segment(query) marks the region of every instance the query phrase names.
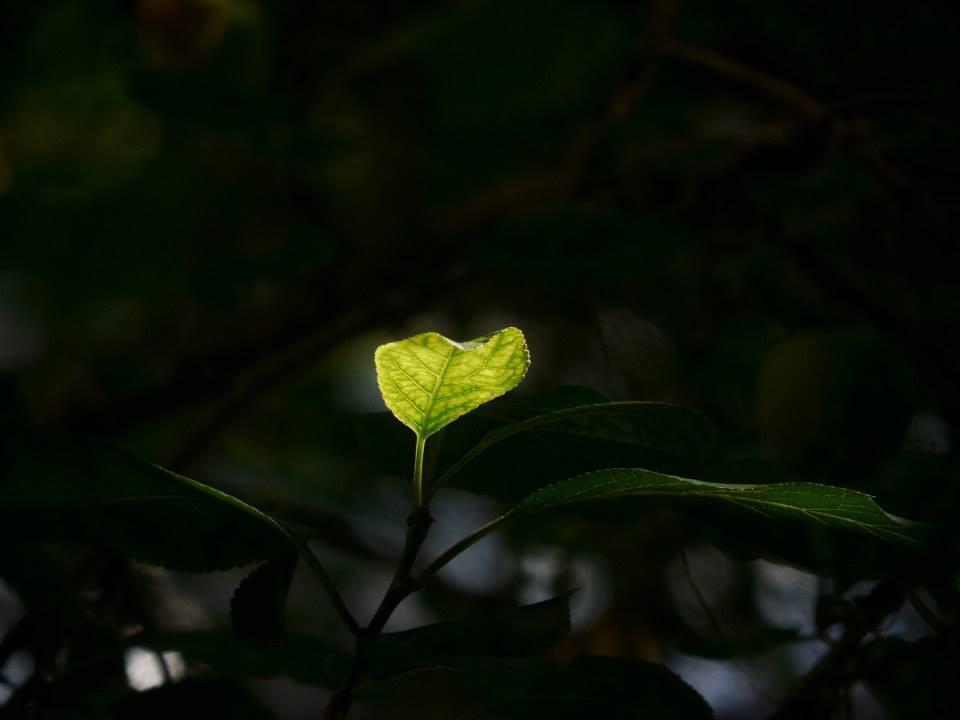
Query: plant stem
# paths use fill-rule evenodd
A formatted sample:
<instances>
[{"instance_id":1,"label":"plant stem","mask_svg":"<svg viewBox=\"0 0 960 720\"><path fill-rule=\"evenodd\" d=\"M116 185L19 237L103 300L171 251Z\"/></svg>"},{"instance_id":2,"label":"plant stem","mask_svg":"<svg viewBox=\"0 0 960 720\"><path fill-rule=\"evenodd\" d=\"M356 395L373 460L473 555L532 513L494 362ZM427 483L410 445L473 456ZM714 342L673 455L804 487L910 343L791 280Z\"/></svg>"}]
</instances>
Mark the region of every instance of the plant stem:
<instances>
[{"instance_id":1,"label":"plant stem","mask_svg":"<svg viewBox=\"0 0 960 720\"><path fill-rule=\"evenodd\" d=\"M823 104L804 90L775 76L758 71L719 53L668 39L662 39L659 44L658 49L664 56L708 69L715 73L747 84L784 103L809 120L815 122L819 122L828 116L829 112Z\"/></svg>"},{"instance_id":2,"label":"plant stem","mask_svg":"<svg viewBox=\"0 0 960 720\"><path fill-rule=\"evenodd\" d=\"M322 720L341 720L346 717L352 704L353 694L361 678L365 665L364 645L380 634L397 606L419 586L412 573L413 568L433 520L428 507L423 502L423 468L426 437L418 433L416 441L413 476L414 509L407 519L407 529L403 549L391 582L369 624L355 633L357 639L352 664L341 688L333 694L323 713Z\"/></svg>"},{"instance_id":3,"label":"plant stem","mask_svg":"<svg viewBox=\"0 0 960 720\"><path fill-rule=\"evenodd\" d=\"M407 518L407 531L403 549L391 582L379 606L367 627L360 632L356 644L352 665L341 689L334 693L324 711L323 720L341 720L346 717L352 704L353 694L360 680L365 665L364 644L380 634L397 606L412 592L417 588L417 582L412 574L412 570L433 521L428 507L418 505ZM422 446L417 453L418 461L416 467L422 470Z\"/></svg>"},{"instance_id":4,"label":"plant stem","mask_svg":"<svg viewBox=\"0 0 960 720\"><path fill-rule=\"evenodd\" d=\"M423 504L423 463L426 438L418 434L417 436L415 453L413 477L413 488L415 507L420 508Z\"/></svg>"},{"instance_id":5,"label":"plant stem","mask_svg":"<svg viewBox=\"0 0 960 720\"><path fill-rule=\"evenodd\" d=\"M433 520L427 507L418 507L410 515L407 520L408 527L403 550L392 582L367 628L366 633L376 635L382 630L392 613L399 604L415 587L415 581L412 574L412 569L421 549Z\"/></svg>"},{"instance_id":6,"label":"plant stem","mask_svg":"<svg viewBox=\"0 0 960 720\"><path fill-rule=\"evenodd\" d=\"M784 697L781 704L767 720L804 720L811 717L827 717L855 680L857 655L862 651L864 638L872 632L891 614L897 611L904 602L903 590L892 582L884 582L877 585L866 595L856 601L854 615L847 623L845 632L833 645L828 653L801 679L796 687Z\"/></svg>"},{"instance_id":7,"label":"plant stem","mask_svg":"<svg viewBox=\"0 0 960 720\"><path fill-rule=\"evenodd\" d=\"M272 527L294 546L307 563L324 588L341 618L350 631L356 636L360 631L360 627L350 612L332 580L319 560L303 539L270 514L263 511L213 487L202 484L188 477L171 473L184 483L206 494L229 504L238 510Z\"/></svg>"}]
</instances>

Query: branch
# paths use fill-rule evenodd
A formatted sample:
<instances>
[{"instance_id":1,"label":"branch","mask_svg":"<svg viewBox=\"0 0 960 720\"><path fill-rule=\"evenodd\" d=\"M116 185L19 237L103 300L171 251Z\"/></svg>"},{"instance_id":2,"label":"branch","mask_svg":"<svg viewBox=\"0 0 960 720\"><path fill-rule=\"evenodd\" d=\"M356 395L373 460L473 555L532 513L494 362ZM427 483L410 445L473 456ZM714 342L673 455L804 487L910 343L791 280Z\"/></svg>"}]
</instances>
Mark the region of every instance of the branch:
<instances>
[{"instance_id":1,"label":"branch","mask_svg":"<svg viewBox=\"0 0 960 720\"><path fill-rule=\"evenodd\" d=\"M306 372L330 352L348 340L383 323L385 318L407 314L423 307L450 287L464 281L464 274L450 269L457 256L451 255L439 263L434 271L441 279L402 293L400 287L386 286L352 311L331 322L330 314L336 317L335 311L317 318L317 323L324 329L313 332L284 348L279 348L263 362L235 381L233 386L208 418L187 438L171 462L172 468L182 473L203 454L223 432L266 393ZM402 264L394 275L401 279L407 277Z\"/></svg>"},{"instance_id":2,"label":"branch","mask_svg":"<svg viewBox=\"0 0 960 720\"><path fill-rule=\"evenodd\" d=\"M362 676L365 660L362 642L368 642L380 634L397 606L417 588L417 583L412 574L412 570L433 521L428 507L421 506L414 509L407 519L407 531L402 554L391 582L379 606L369 624L359 635L352 664L341 688L331 698L322 716L323 720L340 720L347 715L352 704L354 694Z\"/></svg>"},{"instance_id":3,"label":"branch","mask_svg":"<svg viewBox=\"0 0 960 720\"><path fill-rule=\"evenodd\" d=\"M670 39L662 39L658 46L659 51L666 57L710 70L716 74L736 80L752 87L788 106L809 121L815 123L825 121L830 114L827 108L810 94L797 86L772 75L751 68L733 59L710 50L687 45Z\"/></svg>"},{"instance_id":4,"label":"branch","mask_svg":"<svg viewBox=\"0 0 960 720\"><path fill-rule=\"evenodd\" d=\"M835 115L828 106L800 87L775 76L756 70L717 52L687 45L670 39L662 39L657 46L662 56L706 70L748 86L781 103L811 125L827 125L831 131L831 136L842 140L841 148L850 159L886 185L901 192L906 202L911 202L929 217L936 219L938 212L918 191L911 179L884 156L849 141L856 138L855 128L864 123L856 119L846 120ZM960 352L945 343L940 328L930 329L916 319L907 317L898 309L888 307L831 267L809 245L791 242L787 249L813 280L825 290L847 304L877 327L889 333L910 351L919 353L922 364L941 380L944 411L952 418L960 417L960 391L956 390L956 369L960 364Z\"/></svg>"},{"instance_id":5,"label":"branch","mask_svg":"<svg viewBox=\"0 0 960 720\"><path fill-rule=\"evenodd\" d=\"M783 699L780 706L767 720L806 720L817 717L830 717L829 710L837 704L848 689L853 679L850 668L861 649L864 638L873 631L891 614L903 604L904 596L900 589L889 583L881 583L856 603L855 611L843 635L832 647L825 657L802 679L797 687Z\"/></svg>"},{"instance_id":6,"label":"branch","mask_svg":"<svg viewBox=\"0 0 960 720\"><path fill-rule=\"evenodd\" d=\"M851 135L850 128L858 123L849 123L835 116L828 106L800 87L773 75L754 69L727 56L707 49L695 47L669 39L662 39L658 45L659 52L665 57L708 70L716 74L742 83L783 104L812 125L830 124L834 137L845 137ZM865 148L853 146L849 150L849 156L873 175L888 185L900 189L907 189L911 184L908 178L886 158Z\"/></svg>"}]
</instances>

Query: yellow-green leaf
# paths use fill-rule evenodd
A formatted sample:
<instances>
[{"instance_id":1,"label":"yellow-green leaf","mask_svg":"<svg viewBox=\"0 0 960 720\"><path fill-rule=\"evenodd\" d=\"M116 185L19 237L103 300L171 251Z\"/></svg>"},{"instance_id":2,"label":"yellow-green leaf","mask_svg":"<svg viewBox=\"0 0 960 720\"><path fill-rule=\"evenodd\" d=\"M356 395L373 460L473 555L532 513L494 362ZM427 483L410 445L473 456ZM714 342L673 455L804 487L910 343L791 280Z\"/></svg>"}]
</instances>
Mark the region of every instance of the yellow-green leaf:
<instances>
[{"instance_id":1,"label":"yellow-green leaf","mask_svg":"<svg viewBox=\"0 0 960 720\"><path fill-rule=\"evenodd\" d=\"M516 387L526 374L530 361L524 337L519 329L510 327L488 336L460 343L433 332L429 332L380 346L375 355L378 383L386 405L398 419L413 430L420 439L425 439L466 413Z\"/></svg>"}]
</instances>

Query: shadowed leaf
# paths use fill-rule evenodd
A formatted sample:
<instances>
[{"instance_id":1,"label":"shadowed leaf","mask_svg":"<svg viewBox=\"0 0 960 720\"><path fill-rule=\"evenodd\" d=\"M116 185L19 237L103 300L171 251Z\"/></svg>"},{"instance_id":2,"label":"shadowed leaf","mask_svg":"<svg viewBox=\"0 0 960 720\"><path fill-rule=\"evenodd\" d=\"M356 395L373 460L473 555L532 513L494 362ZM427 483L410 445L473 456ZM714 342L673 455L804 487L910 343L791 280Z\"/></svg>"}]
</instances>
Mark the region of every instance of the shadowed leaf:
<instances>
[{"instance_id":1,"label":"shadowed leaf","mask_svg":"<svg viewBox=\"0 0 960 720\"><path fill-rule=\"evenodd\" d=\"M859 552L862 541L879 542L897 555L923 550L928 543L931 527L888 514L868 495L848 489L812 483L747 484L712 483L637 469L610 469L581 475L549 485L533 493L505 513L454 545L430 564L423 573L431 575L471 545L508 521L529 517L550 510L588 503L650 501L696 515L707 524L738 534L740 544L752 544L756 552L770 547L785 528L792 537L800 529L840 532L837 542L854 540L853 548ZM632 514L638 513L636 507L625 505Z\"/></svg>"},{"instance_id":2,"label":"shadowed leaf","mask_svg":"<svg viewBox=\"0 0 960 720\"><path fill-rule=\"evenodd\" d=\"M302 684L326 687L334 687L341 681L349 665L349 658L319 638L298 635L289 637L281 643L260 647L244 642L228 631L199 631L186 633L168 634L138 638L129 644L149 648L158 652L177 651L189 660L200 662L222 675L233 677L287 677Z\"/></svg>"},{"instance_id":3,"label":"shadowed leaf","mask_svg":"<svg viewBox=\"0 0 960 720\"><path fill-rule=\"evenodd\" d=\"M266 515L235 498L196 481L175 474L116 449L83 438L67 437L32 442L19 456L9 474L0 479L0 533L9 537L46 542L78 542L108 547L142 561L179 570L202 572L228 568L288 553L292 544L279 526Z\"/></svg>"},{"instance_id":4,"label":"shadowed leaf","mask_svg":"<svg viewBox=\"0 0 960 720\"><path fill-rule=\"evenodd\" d=\"M528 656L545 652L559 643L569 633L569 592L549 600L487 616L424 626L411 630L380 635L369 644L367 674L369 680L381 680L419 668L450 666L465 657L493 657L504 658Z\"/></svg>"},{"instance_id":5,"label":"shadowed leaf","mask_svg":"<svg viewBox=\"0 0 960 720\"><path fill-rule=\"evenodd\" d=\"M559 669L548 657L538 657L509 660L484 658L462 660L454 669L424 670L392 681L392 690L408 690L413 698L422 687L446 685L457 687L459 695L453 707L443 714L423 714L428 718L446 718L452 720L479 720L489 718L508 720L579 720L583 718L665 720L712 720L713 712L703 698L683 680L663 665L624 658L580 656L567 666Z\"/></svg>"},{"instance_id":6,"label":"shadowed leaf","mask_svg":"<svg viewBox=\"0 0 960 720\"><path fill-rule=\"evenodd\" d=\"M280 557L272 559L255 569L238 586L231 600L231 619L234 630L240 638L259 645L279 643L284 639L284 611L297 559L296 553L292 551Z\"/></svg>"},{"instance_id":7,"label":"shadowed leaf","mask_svg":"<svg viewBox=\"0 0 960 720\"><path fill-rule=\"evenodd\" d=\"M787 520L800 520L833 529L848 530L873 536L891 543L918 546L923 544L926 533L923 525L890 515L881 509L869 495L848 489L811 483L789 483L757 485L711 483L661 474L639 469L610 469L572 478L546 487L532 494L507 513L505 517L526 515L572 504L592 501L642 497L658 497L714 504L743 513L754 514L772 521Z\"/></svg>"},{"instance_id":8,"label":"shadowed leaf","mask_svg":"<svg viewBox=\"0 0 960 720\"><path fill-rule=\"evenodd\" d=\"M594 717L609 720L643 718L650 720L681 718L688 720L711 720L713 712L701 696L681 679L663 665L620 658L581 656L567 667L515 687L503 697L495 699L489 704L499 718L533 720L540 718L555 720ZM475 715L464 715L464 720Z\"/></svg>"},{"instance_id":9,"label":"shadowed leaf","mask_svg":"<svg viewBox=\"0 0 960 720\"><path fill-rule=\"evenodd\" d=\"M615 464L631 457L663 463L669 462L668 458L689 458L689 462L697 462L708 453L715 439L715 430L707 419L694 410L669 404L649 402L605 402L581 405L540 414L489 432L458 461L449 467L437 481L437 487L451 482L471 490L515 497L517 487L528 487L530 483L517 476L531 464L552 465L551 457L564 459L566 473L584 462L591 464ZM511 467L514 471L509 474L512 488L503 488L499 482L487 491L483 478L498 477L492 462ZM526 438L506 447L506 451L481 464L465 478L456 477L460 472L470 470L472 463L521 435ZM539 477L540 471L532 470Z\"/></svg>"},{"instance_id":10,"label":"shadowed leaf","mask_svg":"<svg viewBox=\"0 0 960 720\"><path fill-rule=\"evenodd\" d=\"M587 387L569 386L529 396L510 396L497 399L444 430L434 458L433 490L445 484L514 503L540 487L572 475L610 467L640 466L675 474L700 473L715 444L716 432L711 422L696 410L669 404L649 402L610 402L601 394ZM401 429L386 412L361 416L354 429L358 450L369 458L381 471L400 476L409 472L409 444Z\"/></svg>"}]
</instances>

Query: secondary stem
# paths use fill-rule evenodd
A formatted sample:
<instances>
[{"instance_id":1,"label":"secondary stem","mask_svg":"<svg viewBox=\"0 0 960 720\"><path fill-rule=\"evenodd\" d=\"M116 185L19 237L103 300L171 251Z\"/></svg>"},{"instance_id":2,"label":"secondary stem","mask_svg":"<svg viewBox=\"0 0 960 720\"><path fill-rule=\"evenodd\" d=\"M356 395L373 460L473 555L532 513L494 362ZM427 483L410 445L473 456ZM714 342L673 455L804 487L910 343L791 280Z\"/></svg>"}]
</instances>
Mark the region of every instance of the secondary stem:
<instances>
[{"instance_id":1,"label":"secondary stem","mask_svg":"<svg viewBox=\"0 0 960 720\"><path fill-rule=\"evenodd\" d=\"M435 574L447 564L469 547L488 535L513 516L508 513L491 521L469 535L463 538L428 564L420 574L417 582L421 582L428 577Z\"/></svg>"}]
</instances>

